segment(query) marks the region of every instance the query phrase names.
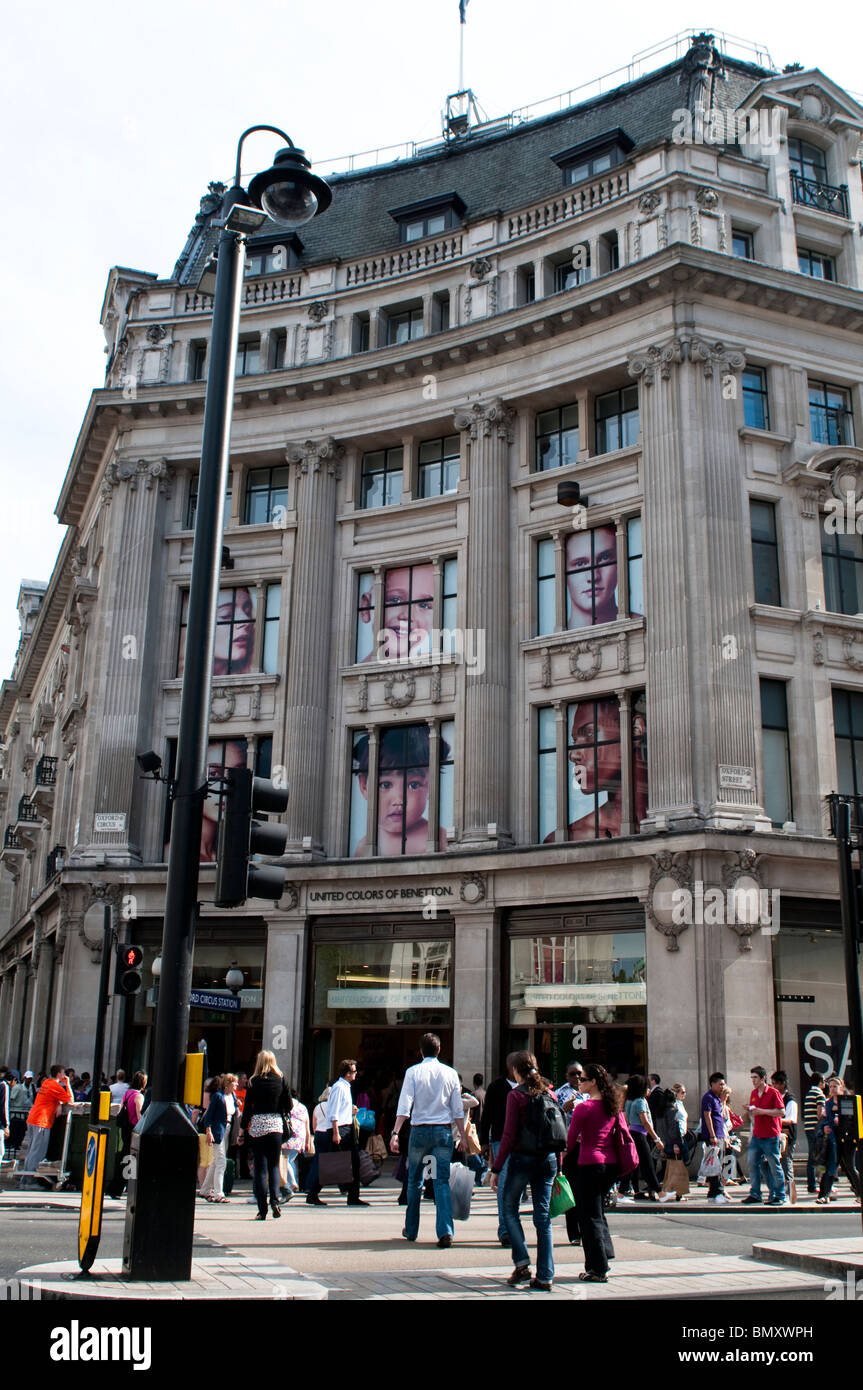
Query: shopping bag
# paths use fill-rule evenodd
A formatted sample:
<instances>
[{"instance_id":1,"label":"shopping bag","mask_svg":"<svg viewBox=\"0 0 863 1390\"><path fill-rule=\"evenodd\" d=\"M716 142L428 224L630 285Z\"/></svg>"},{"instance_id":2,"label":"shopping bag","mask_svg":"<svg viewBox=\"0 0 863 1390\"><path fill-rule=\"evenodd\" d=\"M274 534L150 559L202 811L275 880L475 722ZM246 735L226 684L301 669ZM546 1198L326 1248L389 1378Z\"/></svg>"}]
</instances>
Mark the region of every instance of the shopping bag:
<instances>
[{"instance_id":1,"label":"shopping bag","mask_svg":"<svg viewBox=\"0 0 863 1390\"><path fill-rule=\"evenodd\" d=\"M213 1145L207 1140L205 1134L198 1134L198 1167L209 1167L213 1161L214 1155Z\"/></svg>"},{"instance_id":2,"label":"shopping bag","mask_svg":"<svg viewBox=\"0 0 863 1390\"><path fill-rule=\"evenodd\" d=\"M549 1208L549 1215L552 1219L566 1212L575 1206L575 1200L569 1182L563 1174L558 1174L553 1183L552 1192Z\"/></svg>"},{"instance_id":3,"label":"shopping bag","mask_svg":"<svg viewBox=\"0 0 863 1390\"><path fill-rule=\"evenodd\" d=\"M363 1107L358 1109L355 1119L360 1130L364 1130L375 1131L375 1112L367 1108Z\"/></svg>"},{"instance_id":4,"label":"shopping bag","mask_svg":"<svg viewBox=\"0 0 863 1390\"><path fill-rule=\"evenodd\" d=\"M465 1125L466 1143L466 1153L471 1156L481 1154L481 1148L476 1127L472 1121L468 1120Z\"/></svg>"},{"instance_id":5,"label":"shopping bag","mask_svg":"<svg viewBox=\"0 0 863 1390\"><path fill-rule=\"evenodd\" d=\"M343 1151L335 1150L322 1153L318 1155L319 1175L319 1181L322 1187L327 1186L351 1185L354 1180L352 1152L349 1148Z\"/></svg>"},{"instance_id":6,"label":"shopping bag","mask_svg":"<svg viewBox=\"0 0 863 1390\"><path fill-rule=\"evenodd\" d=\"M469 1219L471 1200L474 1184L474 1175L463 1163L451 1163L449 1183L451 1194L452 1214L454 1219L462 1221Z\"/></svg>"},{"instance_id":7,"label":"shopping bag","mask_svg":"<svg viewBox=\"0 0 863 1390\"><path fill-rule=\"evenodd\" d=\"M223 1182L223 1190L226 1195L230 1195L233 1189L235 1178L236 1169L234 1160L231 1158L227 1158Z\"/></svg>"},{"instance_id":8,"label":"shopping bag","mask_svg":"<svg viewBox=\"0 0 863 1390\"><path fill-rule=\"evenodd\" d=\"M662 1192L674 1192L679 1196L687 1195L690 1189L688 1171L684 1161L668 1157L662 1187Z\"/></svg>"},{"instance_id":9,"label":"shopping bag","mask_svg":"<svg viewBox=\"0 0 863 1390\"><path fill-rule=\"evenodd\" d=\"M705 1145L703 1156L699 1170L699 1178L704 1177L708 1178L721 1176L721 1158L719 1148Z\"/></svg>"},{"instance_id":10,"label":"shopping bag","mask_svg":"<svg viewBox=\"0 0 863 1390\"><path fill-rule=\"evenodd\" d=\"M373 1183L380 1177L381 1169L376 1165L372 1156L366 1148L359 1151L359 1173L360 1181L363 1186L369 1186Z\"/></svg>"},{"instance_id":11,"label":"shopping bag","mask_svg":"<svg viewBox=\"0 0 863 1390\"><path fill-rule=\"evenodd\" d=\"M382 1136L375 1134L370 1137L366 1146L366 1149L376 1163L380 1164L386 1159L387 1155L386 1143Z\"/></svg>"}]
</instances>

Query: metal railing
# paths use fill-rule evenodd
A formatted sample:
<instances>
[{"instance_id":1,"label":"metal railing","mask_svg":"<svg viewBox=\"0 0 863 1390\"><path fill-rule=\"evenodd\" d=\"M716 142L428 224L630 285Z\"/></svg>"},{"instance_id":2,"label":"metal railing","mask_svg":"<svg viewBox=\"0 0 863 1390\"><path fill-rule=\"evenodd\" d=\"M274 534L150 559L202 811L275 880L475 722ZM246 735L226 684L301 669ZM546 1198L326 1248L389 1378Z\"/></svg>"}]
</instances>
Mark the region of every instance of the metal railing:
<instances>
[{"instance_id":1,"label":"metal railing","mask_svg":"<svg viewBox=\"0 0 863 1390\"><path fill-rule=\"evenodd\" d=\"M25 847L16 831L14 826L10 825L5 828L3 849L21 850Z\"/></svg>"},{"instance_id":2,"label":"metal railing","mask_svg":"<svg viewBox=\"0 0 863 1390\"><path fill-rule=\"evenodd\" d=\"M66 848L61 845L55 845L51 852L46 856L46 882L49 881L59 873L65 864Z\"/></svg>"},{"instance_id":3,"label":"metal railing","mask_svg":"<svg viewBox=\"0 0 863 1390\"><path fill-rule=\"evenodd\" d=\"M848 185L834 186L819 180L805 178L792 169L791 176L793 202L799 205L813 208L849 219Z\"/></svg>"},{"instance_id":4,"label":"metal railing","mask_svg":"<svg viewBox=\"0 0 863 1390\"><path fill-rule=\"evenodd\" d=\"M35 786L50 787L56 785L57 773L57 764L58 760L56 756L43 756L36 765L35 774Z\"/></svg>"},{"instance_id":5,"label":"metal railing","mask_svg":"<svg viewBox=\"0 0 863 1390\"><path fill-rule=\"evenodd\" d=\"M33 823L40 821L40 816L37 808L31 803L26 795L19 799L17 818L18 822L24 822Z\"/></svg>"}]
</instances>

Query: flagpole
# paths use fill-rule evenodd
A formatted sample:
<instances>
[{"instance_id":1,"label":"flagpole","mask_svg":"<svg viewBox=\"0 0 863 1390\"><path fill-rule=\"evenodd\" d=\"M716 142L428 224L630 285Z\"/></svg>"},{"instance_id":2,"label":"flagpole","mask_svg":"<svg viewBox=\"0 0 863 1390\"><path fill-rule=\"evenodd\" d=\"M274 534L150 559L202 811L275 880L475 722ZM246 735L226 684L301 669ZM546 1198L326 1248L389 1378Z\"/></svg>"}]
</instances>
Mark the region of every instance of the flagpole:
<instances>
[{"instance_id":1,"label":"flagpole","mask_svg":"<svg viewBox=\"0 0 863 1390\"><path fill-rule=\"evenodd\" d=\"M460 93L464 90L464 30L465 26L464 21L460 21L459 27L460 39L459 66L459 82L458 89Z\"/></svg>"}]
</instances>

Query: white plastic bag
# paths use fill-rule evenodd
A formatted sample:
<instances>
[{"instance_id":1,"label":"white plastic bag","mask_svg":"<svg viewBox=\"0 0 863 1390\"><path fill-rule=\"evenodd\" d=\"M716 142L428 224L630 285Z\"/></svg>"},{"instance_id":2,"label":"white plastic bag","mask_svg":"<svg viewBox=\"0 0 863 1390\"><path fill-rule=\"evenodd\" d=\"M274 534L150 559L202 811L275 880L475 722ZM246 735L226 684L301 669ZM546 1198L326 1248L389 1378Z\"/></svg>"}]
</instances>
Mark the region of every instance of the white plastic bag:
<instances>
[{"instance_id":1,"label":"white plastic bag","mask_svg":"<svg viewBox=\"0 0 863 1390\"><path fill-rule=\"evenodd\" d=\"M722 1157L719 1148L705 1144L703 1156L699 1170L698 1177L720 1177L722 1169Z\"/></svg>"},{"instance_id":2,"label":"white plastic bag","mask_svg":"<svg viewBox=\"0 0 863 1390\"><path fill-rule=\"evenodd\" d=\"M452 1212L454 1220L468 1220L470 1213L471 1198L474 1186L474 1173L463 1164L455 1162L451 1164L449 1182L451 1192Z\"/></svg>"}]
</instances>

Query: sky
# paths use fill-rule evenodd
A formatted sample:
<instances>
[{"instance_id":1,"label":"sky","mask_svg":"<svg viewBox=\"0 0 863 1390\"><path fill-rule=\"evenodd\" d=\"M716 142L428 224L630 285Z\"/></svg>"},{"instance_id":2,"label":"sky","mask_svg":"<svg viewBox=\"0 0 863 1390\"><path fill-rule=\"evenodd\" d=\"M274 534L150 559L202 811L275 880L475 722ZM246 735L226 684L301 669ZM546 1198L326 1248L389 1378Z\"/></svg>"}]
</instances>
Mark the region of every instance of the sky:
<instances>
[{"instance_id":1,"label":"sky","mask_svg":"<svg viewBox=\"0 0 863 1390\"><path fill-rule=\"evenodd\" d=\"M0 73L0 106L7 144L5 212L0 233L0 284L4 309L0 326L0 679L10 674L18 639L16 600L21 579L49 579L64 533L53 512L91 392L104 383L104 340L98 320L109 270L114 264L170 275L210 179L230 178L238 135L256 122L282 126L324 174L328 160L389 145L437 137L446 96L458 89L459 0L320 0L314 6L287 0L210 0L206 6L177 0L128 5L112 0L30 0L6 11ZM813 25L811 5L728 0L711 16L677 2L653 5L627 0L597 7L561 0L469 0L465 30L465 80L490 118L554 95L627 65L635 55L690 27L740 37L765 48L779 68L790 62L819 67L848 91L863 88L859 67L861 12L853 6L832 9L830 22ZM243 171L267 167L279 141L261 133L247 141Z\"/></svg>"}]
</instances>

